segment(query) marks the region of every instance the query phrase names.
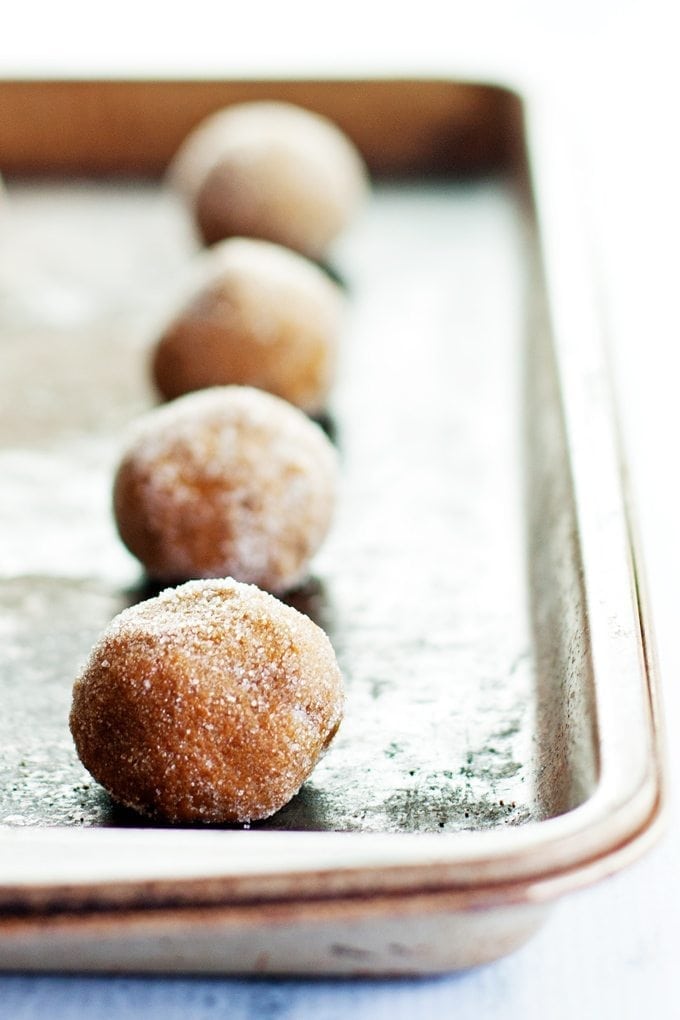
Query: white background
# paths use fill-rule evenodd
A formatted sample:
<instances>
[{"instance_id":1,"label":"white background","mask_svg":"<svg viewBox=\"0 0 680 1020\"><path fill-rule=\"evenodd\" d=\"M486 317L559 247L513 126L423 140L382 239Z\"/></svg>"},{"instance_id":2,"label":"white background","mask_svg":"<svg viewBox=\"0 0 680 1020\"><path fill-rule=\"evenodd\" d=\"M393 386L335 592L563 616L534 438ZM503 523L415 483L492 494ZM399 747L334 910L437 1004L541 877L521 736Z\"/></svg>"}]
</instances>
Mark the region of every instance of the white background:
<instances>
[{"instance_id":1,"label":"white background","mask_svg":"<svg viewBox=\"0 0 680 1020\"><path fill-rule=\"evenodd\" d=\"M173 10L166 4L29 3L2 13L0 25L0 74L198 75L459 74L476 69L523 82L571 108L580 133L575 150L584 179L587 213L592 220L625 439L632 472L657 632L673 778L679 775L680 700L679 545L677 540L680 335L677 298L680 169L676 149L680 122L677 38L670 4L597 0L442 3L420 0L416 3L209 3L193 2ZM466 975L411 981L313 982L0 976L0 1017L66 1017L261 1018L428 1017L485 1018L651 1018L666 1020L680 1016L675 977L680 963L680 830L674 819L662 843L642 861L613 880L564 900L537 937L512 957Z\"/></svg>"}]
</instances>

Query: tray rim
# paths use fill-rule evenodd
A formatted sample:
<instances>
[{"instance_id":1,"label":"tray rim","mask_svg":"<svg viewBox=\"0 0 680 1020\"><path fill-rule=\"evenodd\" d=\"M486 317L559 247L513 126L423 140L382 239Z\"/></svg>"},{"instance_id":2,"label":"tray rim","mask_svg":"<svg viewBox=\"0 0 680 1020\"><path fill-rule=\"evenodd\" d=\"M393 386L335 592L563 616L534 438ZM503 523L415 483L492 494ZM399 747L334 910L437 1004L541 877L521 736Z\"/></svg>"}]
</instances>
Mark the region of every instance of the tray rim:
<instances>
[{"instance_id":1,"label":"tray rim","mask_svg":"<svg viewBox=\"0 0 680 1020\"><path fill-rule=\"evenodd\" d=\"M210 832L134 829L18 829L0 826L0 911L69 903L69 909L92 909L95 904L122 907L141 888L145 905L174 901L229 904L260 900L342 899L358 892L402 896L430 888L458 894L462 907L548 899L613 872L643 851L662 829L666 810L663 740L659 710L656 657L637 543L623 486L619 444L601 352L601 339L596 337L594 361L587 368L602 384L596 396L606 446L615 452L613 466L618 483L619 538L623 537L630 609L636 629L627 638L637 646L639 679L646 704L646 744L640 748L634 777L621 747L603 760L602 775L591 796L582 805L561 816L502 830L429 835L421 834ZM577 234L576 219L569 223L573 202L565 202L556 220L556 195L540 185L541 169L565 200L564 150L545 159L547 115L535 98L501 81L410 76L406 78L325 79L338 87L418 81L449 87L462 84L503 94L523 110L523 144L528 140L538 220L549 293L563 303L564 264L557 284L550 276L552 234ZM210 866L190 875L176 870L160 877L137 859L148 860L158 841L182 848L187 840L204 854L210 842ZM58 848L68 856L68 870L58 881L38 882L31 864L32 852L49 853ZM29 79L34 86L78 82L111 87L138 79L44 79ZM98 855L114 848L120 874L106 878L97 872ZM225 870L221 855L236 853L241 844L248 849L241 860L244 870ZM239 78L237 84L272 88L296 79ZM586 310L588 338L601 332L591 305ZM323 867L312 867L322 843L334 845ZM281 867L280 840L285 840L297 859ZM574 236L571 241L571 273L575 270L574 252L582 251L583 241ZM135 860L125 857L118 843L131 844L134 833ZM568 399L563 407L569 438L573 414ZM622 764L628 768L628 785L624 791L617 771ZM565 350L558 350L562 385ZM252 869L253 848L264 858ZM569 383L573 393L583 381L574 376ZM18 79L0 80L0 91ZM312 87L320 78L299 79ZM577 515L584 504L577 500Z\"/></svg>"},{"instance_id":2,"label":"tray rim","mask_svg":"<svg viewBox=\"0 0 680 1020\"><path fill-rule=\"evenodd\" d=\"M85 157L84 173L117 173L163 176L170 159L190 129L204 117L231 102L270 97L275 90L278 98L313 108L335 120L351 137L353 133L335 108L333 94L367 88L378 110L396 89L401 96L400 116L410 115L412 127L414 104L430 101L429 115L441 118L443 105L449 122L454 106L459 105L458 119L470 120L470 111L482 112L497 126L500 117L506 118L508 104L516 108L519 98L517 90L490 75L476 74L454 77L438 74L349 77L345 75L322 77L318 75L270 78L256 74L231 77L165 76L161 77L3 76L0 71L0 96L5 110L16 120L22 121L27 109L33 114L49 114L49 128L70 130L69 142L77 145L78 158L74 161L70 152L65 155L62 132L49 136L20 127L9 131L9 148L3 152L2 124L0 128L0 158L14 172L32 174L68 172ZM183 117L183 133L167 135L168 121L161 125L166 133L152 155L145 155L154 143L149 131L149 117L168 114L167 102L179 96L190 111ZM388 136L380 119L372 119L368 133L364 125L361 150L371 170L373 156L385 146ZM102 142L88 133L86 124L73 129L73 108L80 102L79 117L101 125L98 103L114 122L112 136ZM361 123L361 111L354 105L352 122ZM49 106L36 109L35 100L43 102L49 95ZM32 158L26 161L26 135ZM96 158L92 159L92 141L98 146ZM120 120L131 131L121 134ZM173 106L171 115L177 120L178 112ZM151 94L157 106L148 102ZM157 130L160 123L151 121ZM140 101L142 91L146 102Z\"/></svg>"}]
</instances>

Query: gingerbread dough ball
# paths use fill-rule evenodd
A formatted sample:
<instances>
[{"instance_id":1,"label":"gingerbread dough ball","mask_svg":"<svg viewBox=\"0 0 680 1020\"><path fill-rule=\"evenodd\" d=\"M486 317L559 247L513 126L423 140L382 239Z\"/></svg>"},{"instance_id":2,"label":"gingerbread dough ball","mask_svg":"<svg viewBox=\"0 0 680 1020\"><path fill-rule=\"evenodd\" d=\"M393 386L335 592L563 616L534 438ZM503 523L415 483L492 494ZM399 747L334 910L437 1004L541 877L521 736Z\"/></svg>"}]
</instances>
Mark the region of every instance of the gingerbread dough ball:
<instances>
[{"instance_id":1,"label":"gingerbread dough ball","mask_svg":"<svg viewBox=\"0 0 680 1020\"><path fill-rule=\"evenodd\" d=\"M256 386L282 397L311 414L323 410L333 378L344 300L341 290L314 264L287 249L267 242L240 238L223 242L204 256L195 291L161 336L153 354L152 371L157 388L164 397L171 398L206 387L233 383Z\"/></svg>"},{"instance_id":2,"label":"gingerbread dough ball","mask_svg":"<svg viewBox=\"0 0 680 1020\"><path fill-rule=\"evenodd\" d=\"M228 579L188 583L122 612L93 648L89 661L74 686L70 725L80 759L96 780L119 802L142 813L179 822L244 822L269 816L283 806L297 792L332 739L341 721L343 705L342 679L327 635L306 617L258 589Z\"/></svg>"},{"instance_id":3,"label":"gingerbread dough ball","mask_svg":"<svg viewBox=\"0 0 680 1020\"><path fill-rule=\"evenodd\" d=\"M149 412L138 424L136 435L118 467L114 485L114 512L121 538L154 579L171 582L190 578L230 576L279 593L297 585L307 573L309 561L327 533L333 510L337 469L335 451L323 431L294 406L256 389L233 386L200 391Z\"/></svg>"},{"instance_id":4,"label":"gingerbread dough ball","mask_svg":"<svg viewBox=\"0 0 680 1020\"><path fill-rule=\"evenodd\" d=\"M205 242L209 244L230 236L250 236L277 242L316 259L323 258L331 242L348 225L367 194L368 178L362 159L349 139L328 119L291 104L279 102L254 102L231 106L209 117L188 136L170 168L171 178L188 199Z\"/></svg>"}]
</instances>

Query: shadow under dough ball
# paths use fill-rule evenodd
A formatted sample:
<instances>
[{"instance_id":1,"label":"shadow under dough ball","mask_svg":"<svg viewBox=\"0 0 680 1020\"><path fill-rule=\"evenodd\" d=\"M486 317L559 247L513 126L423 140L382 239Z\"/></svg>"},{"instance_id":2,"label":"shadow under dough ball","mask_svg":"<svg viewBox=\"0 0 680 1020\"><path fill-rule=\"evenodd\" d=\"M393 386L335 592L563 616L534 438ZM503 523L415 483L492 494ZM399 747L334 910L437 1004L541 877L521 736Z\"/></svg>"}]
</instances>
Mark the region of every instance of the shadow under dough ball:
<instances>
[{"instance_id":1,"label":"shadow under dough ball","mask_svg":"<svg viewBox=\"0 0 680 1020\"><path fill-rule=\"evenodd\" d=\"M309 562L328 532L334 507L338 456L323 431L296 408L274 396L255 389L234 386L215 388L188 395L148 413L137 423L136 432L119 465L114 482L114 512L121 539L156 581L175 582L192 578L229 576L279 593L295 587L307 574Z\"/></svg>"},{"instance_id":2,"label":"shadow under dough ball","mask_svg":"<svg viewBox=\"0 0 680 1020\"><path fill-rule=\"evenodd\" d=\"M322 630L301 614L258 589L229 580L190 582L122 612L93 647L88 663L74 685L70 724L79 757L96 780L119 802L142 813L176 822L244 822L267 817L282 807L297 792L332 739L340 723L343 709L343 682L330 642Z\"/></svg>"},{"instance_id":3,"label":"shadow under dough ball","mask_svg":"<svg viewBox=\"0 0 680 1020\"><path fill-rule=\"evenodd\" d=\"M323 411L333 380L345 299L341 291L323 271L303 257L270 242L238 238L223 242L200 258L193 292L165 329L153 352L152 373L159 392L168 399L202 388L233 383L254 386L284 398L312 415Z\"/></svg>"},{"instance_id":4,"label":"shadow under dough ball","mask_svg":"<svg viewBox=\"0 0 680 1020\"><path fill-rule=\"evenodd\" d=\"M207 118L187 138L170 166L170 178L188 200L205 243L210 244L230 236L250 236L276 242L322 261L332 241L351 221L368 193L368 175L359 153L342 131L327 118L285 102L253 102L233 105Z\"/></svg>"}]
</instances>

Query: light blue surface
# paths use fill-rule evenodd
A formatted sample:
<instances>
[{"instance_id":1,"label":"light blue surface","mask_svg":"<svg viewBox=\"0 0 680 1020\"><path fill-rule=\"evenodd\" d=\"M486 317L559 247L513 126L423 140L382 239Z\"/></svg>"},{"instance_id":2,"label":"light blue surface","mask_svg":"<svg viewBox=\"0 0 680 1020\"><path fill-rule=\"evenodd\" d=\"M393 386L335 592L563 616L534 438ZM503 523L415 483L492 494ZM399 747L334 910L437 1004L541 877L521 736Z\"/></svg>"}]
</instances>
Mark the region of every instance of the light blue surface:
<instances>
[{"instance_id":1,"label":"light blue surface","mask_svg":"<svg viewBox=\"0 0 680 1020\"><path fill-rule=\"evenodd\" d=\"M567 899L533 940L511 957L467 974L422 980L380 981L301 981L38 976L0 976L0 1020L107 1020L142 1017L146 1020L213 1020L224 1016L238 1020L330 1020L347 1017L357 1020L428 1020L432 1018L523 1020L676 1020L680 1013L676 994L680 957L680 834L676 825L657 850L615 879ZM613 121L621 135L635 135L629 160L599 174L607 187L596 207L605 259L604 278L621 309L609 317L614 338L625 430L632 461L661 654L669 730L676 733L680 711L680 691L672 684L680 675L680 644L677 624L680 559L678 544L677 438L680 428L677 382L680 372L675 313L671 318L670 267L677 276L677 221L670 245L667 228L672 213L663 197L677 192L678 167L657 156L671 118L663 116L663 97L678 93L652 76L676 64L674 32L657 30L657 37L668 40L666 59L637 32L632 21L612 46L602 35L606 13L642 11L642 26L653 25L655 3L592 3L561 6L523 0L519 5L479 4L479 16L492 25L494 7L513 20L515 44L537 20L562 38L566 21L573 42L577 14L599 60L615 60L633 72L628 90L611 89L610 117L597 119L598 142ZM387 60L371 62L377 71L409 54L425 66L423 55L433 50L438 68L461 32L460 18L443 32L418 4L418 19L409 11L409 33L390 28L384 35L396 40ZM361 22L342 10L365 61L368 33L358 31ZM43 33L45 54L64 54L50 33ZM514 47L505 30L498 36L507 53ZM644 211L638 197L640 184L653 179L653 187L644 188ZM289 53L283 39L276 38L276 53ZM678 773L678 739L670 747ZM647 265L653 270L653 286L643 277ZM411 35L412 20L428 29ZM610 75L610 65L603 65L603 80ZM61 4L54 15L63 21ZM328 57L322 46L313 52ZM592 29L599 21L600 39ZM298 60L302 43L292 54Z\"/></svg>"}]
</instances>

